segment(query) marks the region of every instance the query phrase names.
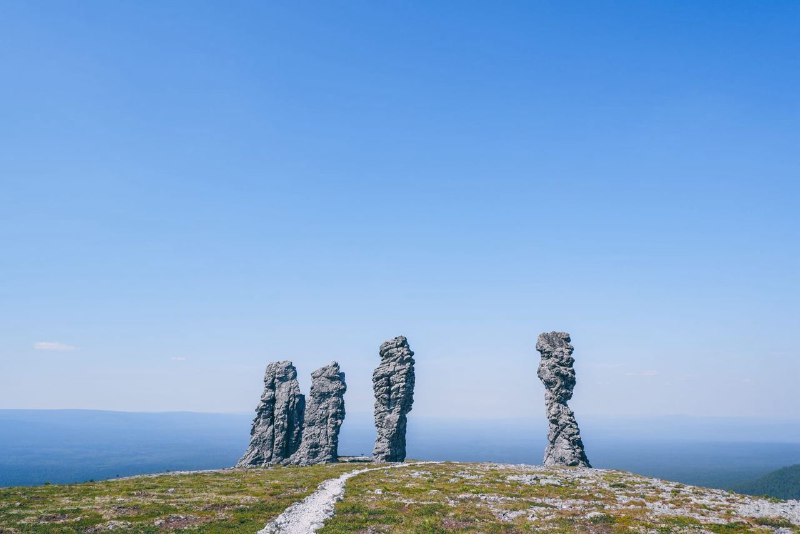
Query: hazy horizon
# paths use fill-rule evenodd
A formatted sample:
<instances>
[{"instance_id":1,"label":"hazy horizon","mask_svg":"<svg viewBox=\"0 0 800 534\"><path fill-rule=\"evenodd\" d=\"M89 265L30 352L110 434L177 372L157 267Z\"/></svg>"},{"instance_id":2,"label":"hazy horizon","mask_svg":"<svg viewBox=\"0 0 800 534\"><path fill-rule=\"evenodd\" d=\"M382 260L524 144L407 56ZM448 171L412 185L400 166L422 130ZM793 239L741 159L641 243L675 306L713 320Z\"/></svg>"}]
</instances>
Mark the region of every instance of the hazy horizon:
<instances>
[{"instance_id":1,"label":"hazy horizon","mask_svg":"<svg viewBox=\"0 0 800 534\"><path fill-rule=\"evenodd\" d=\"M252 414L142 413L65 410L0 410L0 485L70 482L154 472L229 467L241 456L248 443ZM595 467L622 469L673 480L728 489L786 465L800 463L800 426L765 422L760 419L656 418L618 419L584 417L580 424L588 455ZM433 460L476 461L540 464L548 430L544 418L471 421L412 416L408 428L408 457ZM376 436L371 414L349 414L341 430L339 449L341 455L369 454Z\"/></svg>"},{"instance_id":2,"label":"hazy horizon","mask_svg":"<svg viewBox=\"0 0 800 534\"><path fill-rule=\"evenodd\" d=\"M583 417L594 419L645 421L649 420L702 421L716 421L721 422L732 421L744 421L768 423L795 422L800 423L800 415L793 417L766 417L737 415L731 416L706 416L681 413L654 415L643 415L625 414L601 415L589 413ZM221 411L217 412L209 411L183 410L120 410L60 407L61 408L0 408L0 413L19 412L82 412L154 415L163 414L193 414L215 416L244 416L253 417L256 408L244 411ZM409 415L408 417L420 418L428 420L447 420L456 423L463 421L479 422L484 421L538 421L545 425L546 421L543 409L542 413L522 416L511 416L487 417L443 416L420 414ZM348 415L361 420L373 419L373 411L363 411L346 410ZM800 440L800 427L787 429L792 433L796 433Z\"/></svg>"}]
</instances>

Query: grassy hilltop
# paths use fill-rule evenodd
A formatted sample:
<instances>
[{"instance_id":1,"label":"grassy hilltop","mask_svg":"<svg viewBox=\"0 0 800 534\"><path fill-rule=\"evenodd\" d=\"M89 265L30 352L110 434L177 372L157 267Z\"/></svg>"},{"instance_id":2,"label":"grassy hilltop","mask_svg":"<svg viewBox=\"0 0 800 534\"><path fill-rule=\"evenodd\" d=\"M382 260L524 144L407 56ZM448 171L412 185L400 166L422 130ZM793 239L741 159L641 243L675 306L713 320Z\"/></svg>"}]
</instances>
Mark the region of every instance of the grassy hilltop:
<instances>
[{"instance_id":1,"label":"grassy hilltop","mask_svg":"<svg viewBox=\"0 0 800 534\"><path fill-rule=\"evenodd\" d=\"M747 532L800 532L800 505L653 479L622 472L498 464L440 463L366 472L349 480L344 499L337 504L335 516L326 523L323 533L394 532L472 532L495 533L537 532L705 532L724 533ZM109 530L140 533L172 531L254 533L294 502L313 492L319 483L354 469L364 468L364 464L336 464L315 466L170 474L78 484L0 489L0 533L104 532Z\"/></svg>"},{"instance_id":2,"label":"grassy hilltop","mask_svg":"<svg viewBox=\"0 0 800 534\"><path fill-rule=\"evenodd\" d=\"M354 464L330 464L299 468L243 469L138 477L76 484L5 488L0 490L0 533L72 533L113 531L120 532L153 533L171 531L254 533L294 502L313 492L321 482L358 467Z\"/></svg>"}]
</instances>

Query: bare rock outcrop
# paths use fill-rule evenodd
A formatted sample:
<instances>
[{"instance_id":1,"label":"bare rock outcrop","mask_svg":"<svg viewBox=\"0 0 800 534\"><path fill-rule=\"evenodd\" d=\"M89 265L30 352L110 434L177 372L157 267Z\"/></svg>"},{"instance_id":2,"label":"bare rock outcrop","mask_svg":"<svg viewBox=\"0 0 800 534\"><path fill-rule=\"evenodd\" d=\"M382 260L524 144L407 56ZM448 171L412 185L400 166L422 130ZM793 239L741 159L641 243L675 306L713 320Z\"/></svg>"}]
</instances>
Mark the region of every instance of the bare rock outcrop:
<instances>
[{"instance_id":1,"label":"bare rock outcrop","mask_svg":"<svg viewBox=\"0 0 800 534\"><path fill-rule=\"evenodd\" d=\"M550 332L539 335L535 348L542 355L537 375L545 385L545 400L547 416L549 424L548 441L544 456L544 465L559 465L591 467L585 452L578 426L573 413L566 403L572 398L576 380L574 368L573 347L570 343L571 339L569 333L559 332Z\"/></svg>"},{"instance_id":2,"label":"bare rock outcrop","mask_svg":"<svg viewBox=\"0 0 800 534\"><path fill-rule=\"evenodd\" d=\"M345 374L341 372L337 361L317 370L312 373L312 383L308 402L306 406L302 436L300 447L291 458L288 463L300 465L305 465L336 462L338 457L338 441L339 431L345 416L344 395L346 391Z\"/></svg>"},{"instance_id":3,"label":"bare rock outcrop","mask_svg":"<svg viewBox=\"0 0 800 534\"><path fill-rule=\"evenodd\" d=\"M259 402L253 422L249 447L237 464L238 467L259 466L277 464L289 459L299 448L301 441L305 403L305 399L299 388L296 370L291 361L281 361L268 364L264 378L264 391Z\"/></svg>"},{"instance_id":4,"label":"bare rock outcrop","mask_svg":"<svg viewBox=\"0 0 800 534\"><path fill-rule=\"evenodd\" d=\"M381 362L373 374L373 386L375 397L374 415L377 435L373 451L373 460L379 462L403 462L406 456L406 437L407 415L412 409L415 378L413 353L405 336L399 336L383 343L379 350Z\"/></svg>"}]
</instances>

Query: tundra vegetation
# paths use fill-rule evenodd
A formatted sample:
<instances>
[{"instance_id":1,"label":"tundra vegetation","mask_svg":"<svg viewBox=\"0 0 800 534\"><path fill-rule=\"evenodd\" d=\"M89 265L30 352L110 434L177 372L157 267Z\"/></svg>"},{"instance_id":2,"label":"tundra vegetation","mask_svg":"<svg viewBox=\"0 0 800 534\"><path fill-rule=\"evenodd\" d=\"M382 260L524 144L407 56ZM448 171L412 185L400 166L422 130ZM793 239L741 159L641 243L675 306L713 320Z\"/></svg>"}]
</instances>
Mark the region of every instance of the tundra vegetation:
<instances>
[{"instance_id":1,"label":"tundra vegetation","mask_svg":"<svg viewBox=\"0 0 800 534\"><path fill-rule=\"evenodd\" d=\"M321 464L300 468L231 469L218 471L136 477L78 484L0 488L0 533L80 533L105 531L147 533L170 531L253 533L262 528L268 520L279 515L288 506L312 493L321 482L360 466L356 464Z\"/></svg>"},{"instance_id":2,"label":"tundra vegetation","mask_svg":"<svg viewBox=\"0 0 800 534\"><path fill-rule=\"evenodd\" d=\"M485 533L547 532L623 533L627 532L800 533L800 502L761 498L659 480L623 472L582 468L500 464L440 463L381 469L361 474L349 480L343 500L336 504L335 515L325 523L322 533L480 532ZM321 482L366 465L361 462L293 467L254 468L140 477L79 484L0 489L0 531L4 533L66 533L115 531L145 533L170 531L255 533L289 506L313 492Z\"/></svg>"}]
</instances>

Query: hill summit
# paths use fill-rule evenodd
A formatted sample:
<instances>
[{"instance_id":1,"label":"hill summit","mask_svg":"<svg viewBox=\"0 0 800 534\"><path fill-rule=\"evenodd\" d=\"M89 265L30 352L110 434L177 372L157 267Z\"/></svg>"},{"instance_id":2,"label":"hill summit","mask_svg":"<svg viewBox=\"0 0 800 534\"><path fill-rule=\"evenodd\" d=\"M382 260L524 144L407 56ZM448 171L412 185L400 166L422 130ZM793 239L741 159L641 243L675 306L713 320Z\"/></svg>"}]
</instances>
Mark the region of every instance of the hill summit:
<instances>
[{"instance_id":1,"label":"hill summit","mask_svg":"<svg viewBox=\"0 0 800 534\"><path fill-rule=\"evenodd\" d=\"M411 463L404 464L352 463L323 464L304 467L270 467L156 475L81 484L0 489L0 533L37 532L65 533L117 531L122 532L267 532L379 533L448 532L702 532L723 533L756 532L800 533L800 501L781 501L674 483L618 471L584 468L483 463ZM339 493L329 491L339 479Z\"/></svg>"}]
</instances>

